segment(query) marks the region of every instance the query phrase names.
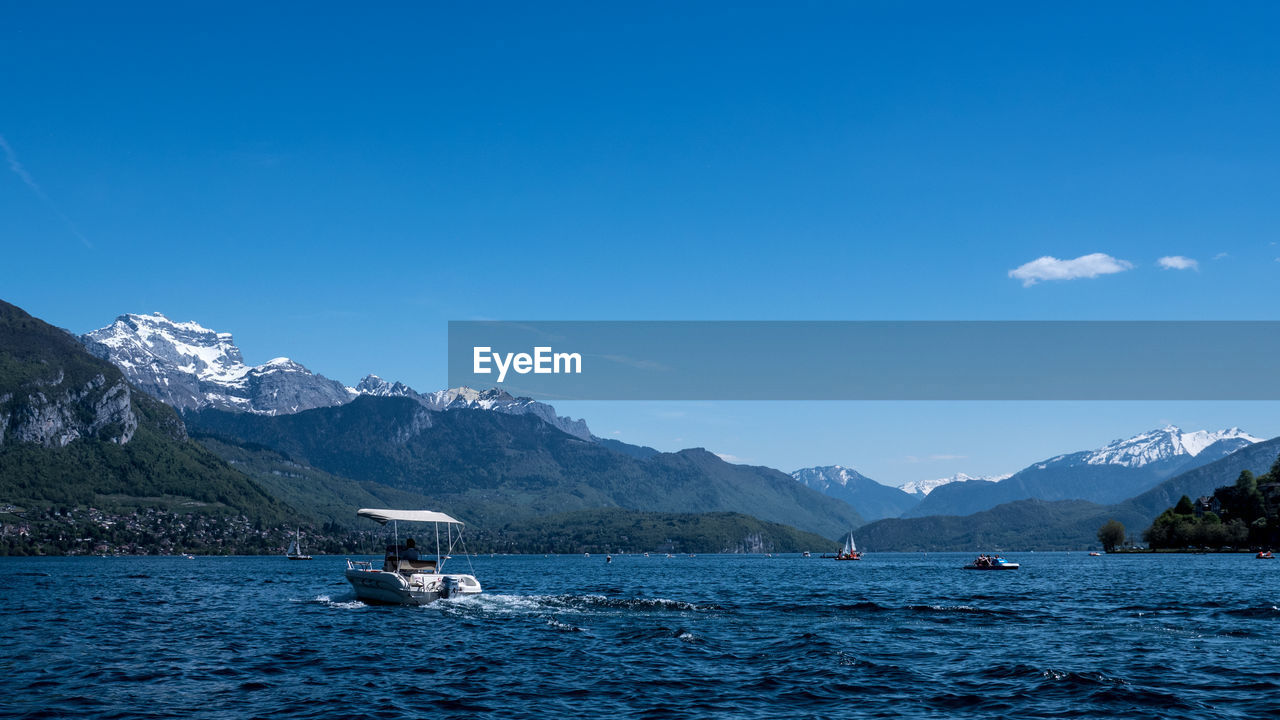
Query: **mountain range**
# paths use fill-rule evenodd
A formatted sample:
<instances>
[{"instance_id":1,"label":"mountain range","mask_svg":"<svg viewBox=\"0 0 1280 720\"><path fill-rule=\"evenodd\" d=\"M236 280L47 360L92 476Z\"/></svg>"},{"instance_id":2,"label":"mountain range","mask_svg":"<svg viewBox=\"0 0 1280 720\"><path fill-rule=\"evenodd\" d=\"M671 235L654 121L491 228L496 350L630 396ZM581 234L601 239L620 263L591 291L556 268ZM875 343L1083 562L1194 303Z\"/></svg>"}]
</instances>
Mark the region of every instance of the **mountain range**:
<instances>
[{"instance_id":1,"label":"mountain range","mask_svg":"<svg viewBox=\"0 0 1280 720\"><path fill-rule=\"evenodd\" d=\"M1042 543L1089 541L1083 528L1105 514L1138 524L1167 508L1169 492L1210 492L1235 465L1266 470L1273 448L1239 429L1187 432L1171 426L1033 464L1010 476L975 478L964 474L889 488L844 465L804 468L788 475L769 468L731 465L702 448L670 453L592 435L585 421L559 416L551 405L499 391L456 388L426 393L370 374L350 388L283 357L250 367L229 333L153 315L121 315L110 325L77 338L25 314L13 305L2 305L0 343L0 501L135 504L150 496L168 503L264 517L303 516L334 523L348 522L352 504L440 505L489 529L520 526L568 512L632 512L659 512L691 527L702 521L684 513L739 513L834 538L861 524L860 541L878 550L974 541L979 526ZM755 527L785 545L779 530Z\"/></svg>"},{"instance_id":2,"label":"mountain range","mask_svg":"<svg viewBox=\"0 0 1280 720\"><path fill-rule=\"evenodd\" d=\"M271 544L269 528L288 523L354 527L353 508L365 505L432 506L460 515L493 544L502 537L547 540L551 535L537 519L572 512L578 530L558 543L587 542L591 523L633 528L637 543L664 536L691 550L809 547L818 539L794 528L814 530L831 539L863 521L848 505L805 488L777 470L729 464L701 448L666 454L616 441L585 440L556 428L548 406L466 389L416 397L390 397L358 392L347 402L296 412L261 405L256 412L224 410L209 402L182 415L132 384L119 367L90 353L83 341L8 304L0 304L0 523L23 533L31 526L32 547L14 535L0 542L2 552L40 552L125 545L130 552L189 547L260 551ZM224 389L249 387L234 380L248 376L229 337L185 329L220 347L216 353L195 353L192 342L147 367L172 367ZM191 518L225 515L230 524L216 525ZM74 510L78 536L64 536ZM152 352L165 345L152 335L147 346ZM243 535L253 542L224 542Z\"/></svg>"},{"instance_id":3,"label":"mountain range","mask_svg":"<svg viewBox=\"0 0 1280 720\"><path fill-rule=\"evenodd\" d=\"M1058 550L1087 548L1097 545L1096 531L1105 521L1115 519L1125 525L1132 541L1139 542L1141 533L1158 514L1175 504L1182 496L1196 498L1212 494L1216 488L1232 484L1244 469L1260 475L1269 470L1280 456L1280 438L1246 445L1234 452L1164 480L1142 493L1119 502L1105 505L1081 500L1048 501L1037 499L1018 500L962 517L945 515L881 520L862 527L854 532L860 546L882 551L1000 550Z\"/></svg>"},{"instance_id":4,"label":"mountain range","mask_svg":"<svg viewBox=\"0 0 1280 720\"><path fill-rule=\"evenodd\" d=\"M1102 448L1061 455L1036 463L1000 481L976 479L946 484L933 490L919 503L904 513L902 517L921 517L933 515L968 515L993 508L1004 503L1025 499L1054 500L1082 500L1103 504L1115 503L1147 491L1165 479L1214 461L1260 440L1236 428L1214 432L1204 431L1188 432L1169 426L1110 443Z\"/></svg>"},{"instance_id":5,"label":"mountain range","mask_svg":"<svg viewBox=\"0 0 1280 720\"><path fill-rule=\"evenodd\" d=\"M406 384L370 375L348 388L282 356L260 366L248 365L230 333L214 331L195 322L177 322L158 313L121 315L111 324L81 337L89 351L116 364L132 383L184 412L187 421L207 445L221 452L239 454L231 445L247 442L284 453L321 473L366 484L365 491L384 497L387 487L414 494L450 495L458 513L493 522L590 507L619 507L677 512L741 511L834 536L864 521L848 506L803 489L776 471L728 465L703 450L671 454L594 437L584 421L560 416L550 405L497 390L456 388L422 394ZM304 448L306 436L284 441L288 428L322 428L323 445ZM665 486L658 491L651 476L661 476ZM286 491L292 499L306 504L299 492ZM252 465L270 466L272 462L259 457ZM524 438L528 444L517 449L516 438ZM561 433L576 441L566 445Z\"/></svg>"},{"instance_id":6,"label":"mountain range","mask_svg":"<svg viewBox=\"0 0 1280 720\"><path fill-rule=\"evenodd\" d=\"M564 433L535 416L470 409L431 411L412 398L365 396L344 405L276 416L237 413L209 408L185 415L193 433L234 443L264 447L334 475L424 495L463 518L487 526L580 509L614 508L677 513L724 511L745 513L833 538L864 522L848 504L806 488L778 470L727 463L708 451L696 448L642 458Z\"/></svg>"},{"instance_id":7,"label":"mountain range","mask_svg":"<svg viewBox=\"0 0 1280 720\"><path fill-rule=\"evenodd\" d=\"M157 312L149 315L129 314L118 316L112 324L81 336L81 340L92 353L118 366L130 383L180 411L197 410L208 407L270 415L294 413L309 409L342 405L362 395L411 398L430 410L481 409L510 414L531 414L565 432L584 439L593 439L585 421L558 416L552 406L526 398L516 398L501 390L475 390L463 387L423 394L400 382L390 382L370 373L353 388L327 378L286 357L279 357L257 366L247 365L231 333L214 331L192 321L176 322Z\"/></svg>"},{"instance_id":8,"label":"mountain range","mask_svg":"<svg viewBox=\"0 0 1280 720\"><path fill-rule=\"evenodd\" d=\"M871 522L890 518L967 517L1022 500L1053 501L1082 501L1086 504L1073 506L1075 512L1115 504L1150 490L1166 479L1213 462L1261 441L1239 429L1186 432L1171 425L1112 442L1096 449L1055 456L1010 475L975 477L960 473L944 479L907 483L895 489L877 482L848 467L838 465L800 469L791 474L800 483L850 504Z\"/></svg>"}]
</instances>

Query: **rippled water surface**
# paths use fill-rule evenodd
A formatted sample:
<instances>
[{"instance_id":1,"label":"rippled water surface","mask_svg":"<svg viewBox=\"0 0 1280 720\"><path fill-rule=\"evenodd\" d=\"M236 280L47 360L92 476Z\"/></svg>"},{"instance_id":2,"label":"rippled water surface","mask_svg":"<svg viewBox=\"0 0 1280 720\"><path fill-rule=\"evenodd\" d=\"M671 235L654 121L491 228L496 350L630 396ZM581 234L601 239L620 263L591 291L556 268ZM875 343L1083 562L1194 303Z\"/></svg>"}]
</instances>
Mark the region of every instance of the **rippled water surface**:
<instances>
[{"instance_id":1,"label":"rippled water surface","mask_svg":"<svg viewBox=\"0 0 1280 720\"><path fill-rule=\"evenodd\" d=\"M959 569L970 555L871 554L861 562L758 556L648 557L508 557L473 559L485 595L421 608L367 607L353 600L339 557L292 563L280 558L0 558L6 584L0 604L4 641L0 661L9 691L0 696L0 714L7 717L192 718L330 718L339 716L544 718L551 717L1111 717L1212 718L1280 716L1280 561L1258 561L1247 555L1090 557L1081 553L1009 555L1024 566L1017 572L967 572Z\"/></svg>"}]
</instances>

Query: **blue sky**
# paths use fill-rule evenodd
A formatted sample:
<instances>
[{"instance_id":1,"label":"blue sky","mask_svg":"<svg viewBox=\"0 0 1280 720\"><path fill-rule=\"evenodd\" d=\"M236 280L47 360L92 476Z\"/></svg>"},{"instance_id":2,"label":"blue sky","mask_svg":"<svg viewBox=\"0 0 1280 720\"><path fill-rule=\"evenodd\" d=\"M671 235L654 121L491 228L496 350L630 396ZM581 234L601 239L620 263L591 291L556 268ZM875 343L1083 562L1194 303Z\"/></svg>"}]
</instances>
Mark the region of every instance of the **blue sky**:
<instances>
[{"instance_id":1,"label":"blue sky","mask_svg":"<svg viewBox=\"0 0 1280 720\"><path fill-rule=\"evenodd\" d=\"M77 333L107 324L118 313L156 311L234 333L250 362L285 355L350 384L369 371L428 390L445 382L444 323L453 319L1275 319L1278 284L1280 51L1272 36L1280 10L1274 4L982 5L888 3L563 5L397 6L370 10L343 5L109 6L67 3L7 7L0 28L0 127L6 166L0 168L0 296ZM781 468L840 462L892 483L950 474L1009 471L1056 452L1085 448L1170 421L1187 427L1239 425L1259 435L1280 435L1275 404L574 403L561 409L587 417L595 431L670 450L691 444ZM1046 255L1066 261L1096 253L1110 259L1046 269L1120 272L1026 285L1009 273ZM1194 259L1195 269L1161 269L1162 256Z\"/></svg>"}]
</instances>

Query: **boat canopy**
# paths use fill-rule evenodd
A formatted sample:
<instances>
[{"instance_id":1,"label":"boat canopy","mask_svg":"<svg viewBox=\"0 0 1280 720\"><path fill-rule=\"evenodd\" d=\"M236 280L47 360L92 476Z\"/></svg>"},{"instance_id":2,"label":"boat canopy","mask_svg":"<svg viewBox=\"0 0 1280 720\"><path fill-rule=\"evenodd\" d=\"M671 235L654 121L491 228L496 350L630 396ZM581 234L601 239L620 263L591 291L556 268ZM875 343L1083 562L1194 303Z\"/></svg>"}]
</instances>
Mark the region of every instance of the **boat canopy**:
<instances>
[{"instance_id":1,"label":"boat canopy","mask_svg":"<svg viewBox=\"0 0 1280 720\"><path fill-rule=\"evenodd\" d=\"M383 525L390 521L446 523L462 525L462 522L440 512L425 510L364 509L358 509L357 516L373 519Z\"/></svg>"}]
</instances>

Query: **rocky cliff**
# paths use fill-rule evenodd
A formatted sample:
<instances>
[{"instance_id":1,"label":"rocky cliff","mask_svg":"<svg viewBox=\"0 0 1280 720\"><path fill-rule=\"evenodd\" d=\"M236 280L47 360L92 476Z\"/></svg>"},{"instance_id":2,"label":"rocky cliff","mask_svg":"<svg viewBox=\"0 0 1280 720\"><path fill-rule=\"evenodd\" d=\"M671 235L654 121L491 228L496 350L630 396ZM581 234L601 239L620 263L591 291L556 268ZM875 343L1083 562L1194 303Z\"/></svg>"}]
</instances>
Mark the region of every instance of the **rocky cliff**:
<instances>
[{"instance_id":1,"label":"rocky cliff","mask_svg":"<svg viewBox=\"0 0 1280 720\"><path fill-rule=\"evenodd\" d=\"M108 363L96 361L86 355L72 335L39 321L13 305L0 301L0 447L10 444L34 444L46 447L62 447L79 438L94 438L118 444L129 443L139 422L131 401L131 389L119 370Z\"/></svg>"}]
</instances>

